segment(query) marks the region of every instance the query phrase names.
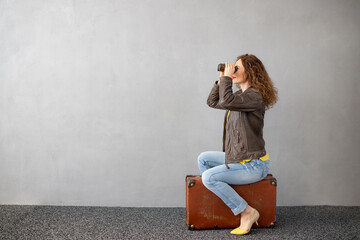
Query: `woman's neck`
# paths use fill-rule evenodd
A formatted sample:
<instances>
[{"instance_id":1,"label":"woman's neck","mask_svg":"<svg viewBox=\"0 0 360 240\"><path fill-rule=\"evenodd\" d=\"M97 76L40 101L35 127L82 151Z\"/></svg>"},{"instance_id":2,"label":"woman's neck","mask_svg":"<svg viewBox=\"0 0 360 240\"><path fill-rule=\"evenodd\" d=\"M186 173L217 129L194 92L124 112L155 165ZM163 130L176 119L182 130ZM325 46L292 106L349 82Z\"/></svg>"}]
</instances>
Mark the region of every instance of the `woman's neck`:
<instances>
[{"instance_id":1,"label":"woman's neck","mask_svg":"<svg viewBox=\"0 0 360 240\"><path fill-rule=\"evenodd\" d=\"M241 86L242 92L243 92L250 87L251 87L248 81L244 82L246 83L240 83L240 88Z\"/></svg>"}]
</instances>

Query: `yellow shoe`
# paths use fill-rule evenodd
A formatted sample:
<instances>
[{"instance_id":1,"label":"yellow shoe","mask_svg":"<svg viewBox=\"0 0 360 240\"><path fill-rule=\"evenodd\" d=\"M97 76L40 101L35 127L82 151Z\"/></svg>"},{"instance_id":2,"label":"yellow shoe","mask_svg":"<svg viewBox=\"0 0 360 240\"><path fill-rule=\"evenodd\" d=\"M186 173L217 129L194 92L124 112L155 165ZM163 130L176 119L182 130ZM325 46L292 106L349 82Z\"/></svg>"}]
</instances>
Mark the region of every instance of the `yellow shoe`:
<instances>
[{"instance_id":1,"label":"yellow shoe","mask_svg":"<svg viewBox=\"0 0 360 240\"><path fill-rule=\"evenodd\" d=\"M251 230L248 231L240 229L240 227L239 227L235 229L230 232L231 234L242 235L246 234ZM256 221L256 225L258 225L257 219Z\"/></svg>"},{"instance_id":2,"label":"yellow shoe","mask_svg":"<svg viewBox=\"0 0 360 240\"><path fill-rule=\"evenodd\" d=\"M239 227L235 229L230 232L231 234L242 235L246 234L250 231L243 230L242 231Z\"/></svg>"}]
</instances>

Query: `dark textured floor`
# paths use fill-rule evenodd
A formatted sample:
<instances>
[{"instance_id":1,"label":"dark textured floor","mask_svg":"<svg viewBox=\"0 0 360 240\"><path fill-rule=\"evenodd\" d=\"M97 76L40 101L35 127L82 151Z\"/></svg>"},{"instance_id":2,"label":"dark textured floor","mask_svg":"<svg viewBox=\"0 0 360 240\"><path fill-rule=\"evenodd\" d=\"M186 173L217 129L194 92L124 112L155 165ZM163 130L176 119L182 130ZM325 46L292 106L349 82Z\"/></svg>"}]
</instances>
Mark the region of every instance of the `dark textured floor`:
<instances>
[{"instance_id":1,"label":"dark textured floor","mask_svg":"<svg viewBox=\"0 0 360 240\"><path fill-rule=\"evenodd\" d=\"M88 207L54 206L10 205L0 205L0 239L241 239L332 239L360 239L360 207L328 206L277 207L277 220L275 228L253 228L249 234L241 236L230 234L231 229L206 230L189 231L185 223L186 213L185 208L132 208L110 207Z\"/></svg>"}]
</instances>

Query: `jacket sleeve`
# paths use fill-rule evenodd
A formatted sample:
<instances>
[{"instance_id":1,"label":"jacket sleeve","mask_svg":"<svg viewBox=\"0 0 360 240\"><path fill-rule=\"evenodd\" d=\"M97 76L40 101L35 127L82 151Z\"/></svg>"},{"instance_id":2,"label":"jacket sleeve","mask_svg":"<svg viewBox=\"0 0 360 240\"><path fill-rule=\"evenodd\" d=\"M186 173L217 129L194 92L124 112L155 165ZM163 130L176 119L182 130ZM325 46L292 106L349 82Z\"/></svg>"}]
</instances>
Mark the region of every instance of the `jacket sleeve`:
<instances>
[{"instance_id":1,"label":"jacket sleeve","mask_svg":"<svg viewBox=\"0 0 360 240\"><path fill-rule=\"evenodd\" d=\"M220 107L219 100L219 85L217 85L217 81L216 81L213 86L211 91L208 97L207 102L208 106L213 108L220 109L226 109L221 106Z\"/></svg>"},{"instance_id":2,"label":"jacket sleeve","mask_svg":"<svg viewBox=\"0 0 360 240\"><path fill-rule=\"evenodd\" d=\"M263 106L263 100L261 94L254 92L248 92L246 91L240 94L233 94L232 87L232 79L227 76L223 76L220 78L219 95L219 105L225 109L236 111L255 111Z\"/></svg>"}]
</instances>

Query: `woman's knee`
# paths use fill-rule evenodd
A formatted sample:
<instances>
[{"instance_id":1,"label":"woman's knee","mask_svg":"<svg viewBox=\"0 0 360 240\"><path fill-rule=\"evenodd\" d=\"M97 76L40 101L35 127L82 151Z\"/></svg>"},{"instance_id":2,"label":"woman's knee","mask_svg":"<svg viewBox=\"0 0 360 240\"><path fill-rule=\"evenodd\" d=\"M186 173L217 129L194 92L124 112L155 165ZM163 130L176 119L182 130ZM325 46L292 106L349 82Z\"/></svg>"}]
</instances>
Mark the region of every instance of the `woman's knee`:
<instances>
[{"instance_id":1,"label":"woman's knee","mask_svg":"<svg viewBox=\"0 0 360 240\"><path fill-rule=\"evenodd\" d=\"M198 163L202 165L204 165L206 161L208 153L209 152L203 152L199 154L198 159Z\"/></svg>"},{"instance_id":2,"label":"woman's knee","mask_svg":"<svg viewBox=\"0 0 360 240\"><path fill-rule=\"evenodd\" d=\"M213 177L212 177L213 175L211 171L207 170L206 171L202 173L202 181L203 185L207 187L211 185L213 185L214 181L213 183Z\"/></svg>"}]
</instances>

